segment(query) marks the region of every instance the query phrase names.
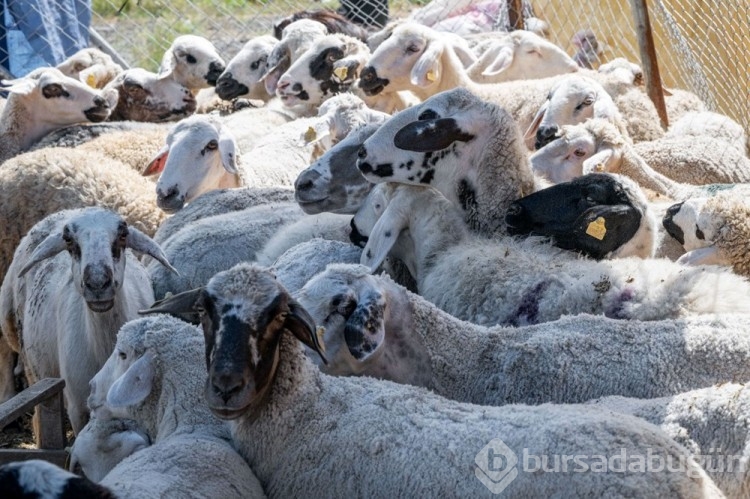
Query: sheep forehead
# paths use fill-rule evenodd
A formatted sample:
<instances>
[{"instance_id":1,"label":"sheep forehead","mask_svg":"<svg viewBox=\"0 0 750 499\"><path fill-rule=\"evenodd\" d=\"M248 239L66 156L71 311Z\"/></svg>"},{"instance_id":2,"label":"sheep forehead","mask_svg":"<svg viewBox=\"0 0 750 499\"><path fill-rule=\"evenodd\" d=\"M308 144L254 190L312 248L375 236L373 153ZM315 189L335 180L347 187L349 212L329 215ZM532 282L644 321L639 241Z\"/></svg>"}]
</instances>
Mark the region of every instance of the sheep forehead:
<instances>
[{"instance_id":1,"label":"sheep forehead","mask_svg":"<svg viewBox=\"0 0 750 499\"><path fill-rule=\"evenodd\" d=\"M365 107L364 101L355 95L350 93L343 93L334 96L322 103L319 107L318 112L318 116L323 116L331 112L338 114L342 114L358 110Z\"/></svg>"},{"instance_id":2,"label":"sheep forehead","mask_svg":"<svg viewBox=\"0 0 750 499\"><path fill-rule=\"evenodd\" d=\"M112 235L112 240L116 236L118 228L123 219L115 213L105 209L97 208L91 208L77 213L68 218L65 223L69 228L71 234L78 236L91 233L100 233L104 232Z\"/></svg>"},{"instance_id":3,"label":"sheep forehead","mask_svg":"<svg viewBox=\"0 0 750 499\"><path fill-rule=\"evenodd\" d=\"M188 51L194 55L198 54L220 59L221 59L214 45L206 38L195 35L183 35L176 38L173 42L169 50L176 51Z\"/></svg>"},{"instance_id":4,"label":"sheep forehead","mask_svg":"<svg viewBox=\"0 0 750 499\"><path fill-rule=\"evenodd\" d=\"M240 264L229 270L218 273L210 280L206 287L207 294L214 303L217 309L222 314L228 313L221 309L226 306L240 319L253 327L257 327L257 320L262 312L275 300L280 293L285 292L271 272L255 265L249 264Z\"/></svg>"},{"instance_id":5,"label":"sheep forehead","mask_svg":"<svg viewBox=\"0 0 750 499\"><path fill-rule=\"evenodd\" d=\"M328 31L325 25L317 21L310 19L301 19L288 24L282 31L282 35L281 40L284 40L288 38L295 37L305 36L309 34L315 34L326 35Z\"/></svg>"},{"instance_id":6,"label":"sheep forehead","mask_svg":"<svg viewBox=\"0 0 750 499\"><path fill-rule=\"evenodd\" d=\"M173 127L169 134L167 141L170 145L174 143L181 142L188 140L192 143L199 142L208 141L212 139L218 139L219 136L218 123L209 118L195 115L182 120Z\"/></svg>"}]
</instances>

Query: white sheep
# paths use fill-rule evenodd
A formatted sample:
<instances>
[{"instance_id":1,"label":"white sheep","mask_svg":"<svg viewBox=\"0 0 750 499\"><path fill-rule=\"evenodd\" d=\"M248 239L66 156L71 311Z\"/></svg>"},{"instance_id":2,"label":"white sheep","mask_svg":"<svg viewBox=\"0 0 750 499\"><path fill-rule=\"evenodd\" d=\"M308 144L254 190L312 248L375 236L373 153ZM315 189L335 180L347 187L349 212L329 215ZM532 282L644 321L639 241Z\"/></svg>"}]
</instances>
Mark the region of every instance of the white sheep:
<instances>
[{"instance_id":1,"label":"white sheep","mask_svg":"<svg viewBox=\"0 0 750 499\"><path fill-rule=\"evenodd\" d=\"M664 218L663 223L668 233L678 241L687 252L677 262L692 265L723 265L731 267L737 274L750 277L750 263L747 258L750 253L750 232L748 228L750 221L750 206L744 196L735 194L731 190L706 198L691 198L670 208Z\"/></svg>"},{"instance_id":2,"label":"white sheep","mask_svg":"<svg viewBox=\"0 0 750 499\"><path fill-rule=\"evenodd\" d=\"M114 106L116 99L114 92L96 90L77 80L64 75L59 70L52 68L43 68L34 71L25 77L14 80L3 80L1 88L10 94L0 117L0 164L28 148L48 133L65 125L87 121L99 122L108 118Z\"/></svg>"},{"instance_id":3,"label":"white sheep","mask_svg":"<svg viewBox=\"0 0 750 499\"><path fill-rule=\"evenodd\" d=\"M191 90L194 94L200 89L216 85L217 79L225 69L225 63L212 43L205 38L194 35L181 35L174 39L171 45L163 55L158 74L160 79L171 79Z\"/></svg>"},{"instance_id":4,"label":"white sheep","mask_svg":"<svg viewBox=\"0 0 750 499\"><path fill-rule=\"evenodd\" d=\"M609 122L602 120L590 120L579 125L563 127L558 138L531 156L532 170L554 181L566 181L578 175L596 171L608 171L628 176L643 187L674 200L681 200L695 196L705 196L714 188L708 185L693 185L725 181L732 182L750 182L750 161L739 154L730 154L735 149L715 139L691 137L677 138L663 138L653 142L633 145ZM681 171L680 177L691 179L695 184L680 183L660 172L664 170L676 175Z\"/></svg>"},{"instance_id":5,"label":"white sheep","mask_svg":"<svg viewBox=\"0 0 750 499\"><path fill-rule=\"evenodd\" d=\"M482 405L558 403L580 403L596 397L615 395L644 398L661 397L734 379L747 379L750 370L746 361L750 353L750 316L738 315L705 316L658 322L622 321L591 315L570 316L548 323L517 328L499 326L488 328L457 319L395 283L386 275L370 275L368 268L360 265L330 265L325 271L313 277L302 288L289 291L325 331L323 339L329 364L323 364L313 352L308 352L324 373L335 375L364 375L428 388L447 398ZM287 283L277 270L273 269L285 287ZM285 277L300 269L283 272Z\"/></svg>"},{"instance_id":6,"label":"white sheep","mask_svg":"<svg viewBox=\"0 0 750 499\"><path fill-rule=\"evenodd\" d=\"M119 64L115 63L111 56L96 48L90 47L80 50L55 67L64 74L79 80L94 88L102 88L124 70Z\"/></svg>"},{"instance_id":7,"label":"white sheep","mask_svg":"<svg viewBox=\"0 0 750 499\"><path fill-rule=\"evenodd\" d=\"M458 88L437 95L392 117L366 140L359 152L358 168L370 182L398 182L435 187L464 212L464 219L472 229L487 235L504 231L504 218L511 201L535 191L535 183L520 134L511 116L499 106L486 102L467 90Z\"/></svg>"},{"instance_id":8,"label":"white sheep","mask_svg":"<svg viewBox=\"0 0 750 499\"><path fill-rule=\"evenodd\" d=\"M477 56L477 60L467 68L468 75L475 82L484 84L515 80L543 78L579 71L575 61L560 47L536 34L525 30L516 30L509 33L489 38L485 37L472 47Z\"/></svg>"},{"instance_id":9,"label":"white sheep","mask_svg":"<svg viewBox=\"0 0 750 499\"><path fill-rule=\"evenodd\" d=\"M97 207L58 212L37 223L20 242L0 288L0 316L4 336L12 348L21 355L27 380L32 384L45 377L62 377L66 382L64 393L69 418L74 432L79 432L85 424L88 383L109 355L118 329L121 325L137 316L137 311L154 300L146 270L128 250L149 254L167 268L174 271L157 244L114 212ZM2 369L12 369L12 365Z\"/></svg>"},{"instance_id":10,"label":"white sheep","mask_svg":"<svg viewBox=\"0 0 750 499\"><path fill-rule=\"evenodd\" d=\"M623 414L632 415L657 425L672 438L687 449L727 497L746 497L750 492L750 478L748 474L750 421L747 415L750 408L750 396L746 384L726 383L721 385L685 392L672 396L645 400L614 396L591 401L592 407L609 409Z\"/></svg>"},{"instance_id":11,"label":"white sheep","mask_svg":"<svg viewBox=\"0 0 750 499\"><path fill-rule=\"evenodd\" d=\"M267 103L272 96L266 91L262 78L266 71L267 60L278 41L270 35L263 35L251 39L241 49L227 64L225 69L216 82L216 93L222 100L229 100L237 98L256 99Z\"/></svg>"},{"instance_id":12,"label":"white sheep","mask_svg":"<svg viewBox=\"0 0 750 499\"><path fill-rule=\"evenodd\" d=\"M140 68L133 68L124 71L120 74L105 87L105 91L117 90L119 99L112 112L110 120L115 121L127 120L157 122L179 119L193 113L196 109L196 101L188 88L169 78L161 78L156 74Z\"/></svg>"},{"instance_id":13,"label":"white sheep","mask_svg":"<svg viewBox=\"0 0 750 499\"><path fill-rule=\"evenodd\" d=\"M744 129L741 125L727 116L717 113L705 111L703 112L690 112L686 113L678 120L671 124L667 134L668 137L696 136L701 137L705 136L722 140L732 146L745 155L747 148L748 139Z\"/></svg>"},{"instance_id":14,"label":"white sheep","mask_svg":"<svg viewBox=\"0 0 750 499\"><path fill-rule=\"evenodd\" d=\"M347 242L317 238L313 238L291 247L278 257L269 267L288 291L293 294L297 293L312 277L326 270L327 266L332 263L345 264L356 264L360 261L362 249Z\"/></svg>"},{"instance_id":15,"label":"white sheep","mask_svg":"<svg viewBox=\"0 0 750 499\"><path fill-rule=\"evenodd\" d=\"M715 486L685 452L653 426L636 419L579 406L560 405L483 407L446 400L421 388L404 386L367 378L334 378L321 373L304 355L299 341L323 354L311 316L291 297L270 272L251 265L243 264L214 276L195 302L184 296L162 304L162 309L174 304L173 313L200 313L204 328L208 376L204 393L210 409L219 417L229 420L233 441L270 496L406 494L441 496L457 493L489 497L494 485L481 470L494 470L501 452L511 464L521 455L574 454L610 455L614 453L643 454L646 450L666 461L679 459L686 467L686 473L644 473L631 470L620 473L516 473L504 485L512 496L583 495L611 495L614 489L623 496L644 494L689 496L718 495ZM353 445L340 445L351 431Z\"/></svg>"},{"instance_id":16,"label":"white sheep","mask_svg":"<svg viewBox=\"0 0 750 499\"><path fill-rule=\"evenodd\" d=\"M747 297L750 292L750 282L724 269L706 266L689 268L666 260L643 260L636 258L595 261L579 258L533 238L520 241L509 237L493 240L472 236L454 205L433 188L383 183L380 207L375 216L358 213L353 220L359 232L369 237L360 262L375 270L393 247L398 250L396 256L406 263L417 282L419 293L445 311L459 318L484 325L504 324L515 325L533 324L557 319L566 314L593 313L621 319L657 320L704 314L750 311ZM396 245L400 233L408 230L412 248ZM373 228L372 219L378 219Z\"/></svg>"}]
</instances>

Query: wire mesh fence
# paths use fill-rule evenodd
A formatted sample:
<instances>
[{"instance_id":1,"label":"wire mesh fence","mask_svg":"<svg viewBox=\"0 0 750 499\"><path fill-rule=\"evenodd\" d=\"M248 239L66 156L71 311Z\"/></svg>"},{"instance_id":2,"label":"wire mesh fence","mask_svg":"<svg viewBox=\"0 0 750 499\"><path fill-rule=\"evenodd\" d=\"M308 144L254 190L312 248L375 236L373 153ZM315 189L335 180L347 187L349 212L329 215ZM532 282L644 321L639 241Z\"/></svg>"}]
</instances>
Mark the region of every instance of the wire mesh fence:
<instances>
[{"instance_id":1,"label":"wire mesh fence","mask_svg":"<svg viewBox=\"0 0 750 499\"><path fill-rule=\"evenodd\" d=\"M376 29L388 20L405 17L426 3L421 0L157 0L56 0L36 1L0 0L4 30L0 30L0 65L17 74L24 68L15 68L9 61L12 50L26 50L54 65L71 53L70 46L89 42L85 26L93 28L92 42L110 45L125 65L157 70L162 54L177 35L191 33L209 38L228 61L250 38L272 32L275 21L296 11L325 8L337 9L371 29ZM662 78L666 86L694 91L706 104L708 108L729 115L750 131L750 3L745 0L649 0L648 5ZM546 22L548 37L583 62L590 61L593 66L616 57L640 61L630 2L625 0L436 0L442 4L445 17L468 13L491 16L492 29L508 29L516 18L527 19L532 15ZM22 28L35 34L26 45L17 43L17 32Z\"/></svg>"}]
</instances>

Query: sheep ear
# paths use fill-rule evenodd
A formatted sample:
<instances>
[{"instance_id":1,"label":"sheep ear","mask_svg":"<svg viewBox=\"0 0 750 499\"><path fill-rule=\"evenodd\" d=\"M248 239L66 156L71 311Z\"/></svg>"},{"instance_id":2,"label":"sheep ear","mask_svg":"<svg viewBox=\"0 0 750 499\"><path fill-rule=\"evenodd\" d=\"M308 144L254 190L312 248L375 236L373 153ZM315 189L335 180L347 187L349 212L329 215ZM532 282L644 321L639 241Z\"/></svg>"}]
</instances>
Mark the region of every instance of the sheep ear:
<instances>
[{"instance_id":1,"label":"sheep ear","mask_svg":"<svg viewBox=\"0 0 750 499\"><path fill-rule=\"evenodd\" d=\"M199 314L195 307L202 295L205 288L201 287L187 291L156 301L147 309L137 311L139 314L144 315L160 313L167 314L192 324L197 325L201 323Z\"/></svg>"},{"instance_id":2,"label":"sheep ear","mask_svg":"<svg viewBox=\"0 0 750 499\"><path fill-rule=\"evenodd\" d=\"M300 143L301 147L319 142L330 135L333 124L333 113L322 117L305 131L302 135Z\"/></svg>"},{"instance_id":3,"label":"sheep ear","mask_svg":"<svg viewBox=\"0 0 750 499\"><path fill-rule=\"evenodd\" d=\"M397 240L402 230L408 228L408 210L399 207L399 203L392 200L376 223L368 238L366 245L362 252L360 263L369 267L373 273L382 263Z\"/></svg>"},{"instance_id":4,"label":"sheep ear","mask_svg":"<svg viewBox=\"0 0 750 499\"><path fill-rule=\"evenodd\" d=\"M408 124L399 130L394 137L394 144L398 149L420 152L430 152L444 149L457 141L466 142L474 138L474 135L464 132L454 118L440 118L436 119L416 121Z\"/></svg>"},{"instance_id":5,"label":"sheep ear","mask_svg":"<svg viewBox=\"0 0 750 499\"><path fill-rule=\"evenodd\" d=\"M589 158L583 161L582 166L582 174L585 175L590 173L615 171L616 167L621 157L620 152L610 147L602 148L602 149Z\"/></svg>"},{"instance_id":6,"label":"sheep ear","mask_svg":"<svg viewBox=\"0 0 750 499\"><path fill-rule=\"evenodd\" d=\"M526 131L524 135L524 140L527 144L531 139L532 143L535 139L538 128L545 115L547 110L549 106L549 100L546 100L542 106L540 107L530 125Z\"/></svg>"},{"instance_id":7,"label":"sheep ear","mask_svg":"<svg viewBox=\"0 0 750 499\"><path fill-rule=\"evenodd\" d=\"M0 81L0 88L4 91L21 95L28 95L36 88L37 80L30 78L18 78L16 79Z\"/></svg>"},{"instance_id":8,"label":"sheep ear","mask_svg":"<svg viewBox=\"0 0 750 499\"><path fill-rule=\"evenodd\" d=\"M274 67L268 69L264 75L260 79L264 84L266 90L269 95L275 95L276 87L281 76L289 65L289 58L286 54Z\"/></svg>"},{"instance_id":9,"label":"sheep ear","mask_svg":"<svg viewBox=\"0 0 750 499\"><path fill-rule=\"evenodd\" d=\"M107 404L112 407L118 408L132 406L143 401L151 392L156 369L153 356L147 352L130 366L114 383L110 388L106 396Z\"/></svg>"},{"instance_id":10,"label":"sheep ear","mask_svg":"<svg viewBox=\"0 0 750 499\"><path fill-rule=\"evenodd\" d=\"M289 312L286 316L284 323L284 328L291 332L297 339L317 353L325 364L329 364L324 354L325 348L322 341L322 331L319 335L314 320L299 302L290 297L288 301Z\"/></svg>"},{"instance_id":11,"label":"sheep ear","mask_svg":"<svg viewBox=\"0 0 750 499\"><path fill-rule=\"evenodd\" d=\"M171 77L172 73L174 70L176 64L176 60L175 56L171 50L165 52L159 68L158 79L163 79Z\"/></svg>"},{"instance_id":12,"label":"sheep ear","mask_svg":"<svg viewBox=\"0 0 750 499\"><path fill-rule=\"evenodd\" d=\"M383 344L385 335L385 308L386 304L385 297L377 291L372 291L361 300L352 314L346 321L344 335L349 351L356 360L363 361L375 353L379 347Z\"/></svg>"},{"instance_id":13,"label":"sheep ear","mask_svg":"<svg viewBox=\"0 0 750 499\"><path fill-rule=\"evenodd\" d=\"M725 258L717 247L713 246L705 247L690 251L678 258L677 263L694 266L701 265L731 265L731 263Z\"/></svg>"},{"instance_id":14,"label":"sheep ear","mask_svg":"<svg viewBox=\"0 0 750 499\"><path fill-rule=\"evenodd\" d=\"M433 41L427 45L423 53L416 62L413 67L411 72L410 79L411 84L420 87L428 87L435 81L439 79L441 70L440 63L440 58L443 52L443 45Z\"/></svg>"},{"instance_id":15,"label":"sheep ear","mask_svg":"<svg viewBox=\"0 0 750 499\"><path fill-rule=\"evenodd\" d=\"M465 68L467 68L476 62L477 62L477 58L474 53L467 49L467 48L460 45L455 45L451 48L453 48L454 52Z\"/></svg>"},{"instance_id":16,"label":"sheep ear","mask_svg":"<svg viewBox=\"0 0 750 499\"><path fill-rule=\"evenodd\" d=\"M227 172L236 176L239 166L236 151L236 141L232 133L225 126L221 126L219 133L219 138L218 142L220 155L222 160L222 164Z\"/></svg>"},{"instance_id":17,"label":"sheep ear","mask_svg":"<svg viewBox=\"0 0 750 499\"><path fill-rule=\"evenodd\" d=\"M47 236L34 250L25 266L21 269L18 275L18 279L22 277L32 268L41 261L54 256L66 249L67 245L63 239L62 231L55 231Z\"/></svg>"},{"instance_id":18,"label":"sheep ear","mask_svg":"<svg viewBox=\"0 0 750 499\"><path fill-rule=\"evenodd\" d=\"M159 174L163 172L168 156L170 145L166 145L161 148L153 159L149 163L142 173L142 176L150 176L155 174Z\"/></svg>"},{"instance_id":19,"label":"sheep ear","mask_svg":"<svg viewBox=\"0 0 750 499\"><path fill-rule=\"evenodd\" d=\"M180 274L169 262L161 247L149 237L134 227L130 226L128 228L128 234L126 242L126 246L140 253L148 255L155 259L176 275Z\"/></svg>"},{"instance_id":20,"label":"sheep ear","mask_svg":"<svg viewBox=\"0 0 750 499\"><path fill-rule=\"evenodd\" d=\"M504 45L497 50L496 46L496 54L494 60L480 73L484 76L494 76L499 74L508 69L512 63L514 58L514 50L512 46Z\"/></svg>"}]
</instances>

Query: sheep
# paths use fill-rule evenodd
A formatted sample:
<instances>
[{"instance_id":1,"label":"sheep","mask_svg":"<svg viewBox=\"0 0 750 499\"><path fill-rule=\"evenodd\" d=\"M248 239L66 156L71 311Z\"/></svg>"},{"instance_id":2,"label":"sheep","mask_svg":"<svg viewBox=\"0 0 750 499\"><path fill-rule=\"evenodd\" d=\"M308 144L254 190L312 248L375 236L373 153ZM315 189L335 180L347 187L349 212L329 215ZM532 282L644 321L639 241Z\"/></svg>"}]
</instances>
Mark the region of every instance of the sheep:
<instances>
[{"instance_id":1,"label":"sheep","mask_svg":"<svg viewBox=\"0 0 750 499\"><path fill-rule=\"evenodd\" d=\"M63 75L59 70L52 68L43 68L34 71L24 78L2 81L2 90L10 92L8 100L0 117L0 164L28 148L48 133L65 125L86 121L101 122L108 118L114 106L115 94L111 91L93 89L77 80Z\"/></svg>"},{"instance_id":2,"label":"sheep","mask_svg":"<svg viewBox=\"0 0 750 499\"><path fill-rule=\"evenodd\" d=\"M322 373L305 357L298 340L325 357L312 319L269 272L254 265L242 264L214 276L204 289L162 303L159 309L177 314L199 314L204 328L208 374L204 394L212 413L229 421L233 441L270 496L329 495L416 494L422 496L445 496L460 490L462 494L490 496L484 482L496 493L500 492L480 473L502 448L510 460L524 448L526 453L578 455L582 449L591 454L608 455L614 452L642 453L646 447L662 459L681 459L690 473L647 474L643 473L562 473L551 478L547 473L515 473L513 483L504 484L512 496L585 495L599 496L616 490L624 496L646 493L690 496L719 495L714 486L681 448L652 426L634 418L581 407L560 405L485 407L450 401L422 389L365 378L333 378ZM352 430L363 447L341 446L341 438Z\"/></svg>"},{"instance_id":3,"label":"sheep","mask_svg":"<svg viewBox=\"0 0 750 499\"><path fill-rule=\"evenodd\" d=\"M718 181L740 182L749 181L750 164L746 162L733 163L732 159L742 159L739 155L729 154L734 149L709 138L702 139L695 137L679 139L665 138L655 141L653 146L636 148L610 123L604 120L590 120L579 125L563 127L557 139L535 153L530 159L533 171L554 181L566 181L578 175L595 171L606 171L620 173L633 179L642 187L675 200L681 200L695 196L704 196L717 188L709 185L691 185L675 181L653 168L663 158L664 163L658 169L673 172L688 170L684 175L698 182L702 178L701 184L709 184ZM683 160L693 158L695 166L679 168ZM709 153L691 151L697 144L705 146ZM639 154L640 150L654 152L647 158ZM725 153L730 161L724 162L721 153ZM660 148L658 143L663 143L666 149Z\"/></svg>"},{"instance_id":4,"label":"sheep","mask_svg":"<svg viewBox=\"0 0 750 499\"><path fill-rule=\"evenodd\" d=\"M697 136L707 136L722 140L735 148L739 151L744 154L746 150L747 137L742 126L738 123L727 116L720 114L706 111L704 112L690 112L686 113L677 121L672 123L667 134L668 137Z\"/></svg>"},{"instance_id":5,"label":"sheep","mask_svg":"<svg viewBox=\"0 0 750 499\"><path fill-rule=\"evenodd\" d=\"M591 401L592 407L609 409L623 414L636 416L658 426L666 433L689 451L727 497L746 497L750 491L747 463L750 458L748 454L748 436L750 425L747 417L749 400L746 384L727 383L717 386L689 391L672 396L646 400L613 396Z\"/></svg>"},{"instance_id":6,"label":"sheep","mask_svg":"<svg viewBox=\"0 0 750 499\"><path fill-rule=\"evenodd\" d=\"M743 197L727 191L708 198L691 198L670 208L662 221L667 232L679 242L687 252L677 262L692 265L708 264L729 266L739 275L750 277L750 263L746 260L750 254L750 236L747 226L750 219L750 207Z\"/></svg>"},{"instance_id":7,"label":"sheep","mask_svg":"<svg viewBox=\"0 0 750 499\"><path fill-rule=\"evenodd\" d=\"M711 313L746 312L750 309L747 298L750 288L750 282L724 269L706 266L690 268L665 260L631 258L596 261L581 259L536 239L517 240L509 237L491 240L471 236L459 212L452 203L434 189L400 184L382 184L379 210L373 215L360 210L352 222L359 233L368 236L361 263L375 271L393 246L414 277L420 294L443 310L461 319L484 325L526 325L554 320L566 314L591 313L619 319L660 320ZM408 229L412 247L398 246L399 234Z\"/></svg>"},{"instance_id":8,"label":"sheep","mask_svg":"<svg viewBox=\"0 0 750 499\"><path fill-rule=\"evenodd\" d=\"M87 479L66 471L47 461L39 459L32 459L25 461L17 461L0 466L0 488L8 498L18 498L61 499L69 497L84 497L94 499L116 499L115 495L110 490Z\"/></svg>"},{"instance_id":9,"label":"sheep","mask_svg":"<svg viewBox=\"0 0 750 499\"><path fill-rule=\"evenodd\" d=\"M351 37L356 38L363 42L367 41L368 34L367 31L357 24L352 22L337 12L327 9L319 9L315 10L306 10L300 11L276 21L273 26L274 38L281 40L283 37L283 31L289 24L302 19L310 19L318 22L324 25L328 33L332 34L337 33L341 33Z\"/></svg>"},{"instance_id":10,"label":"sheep","mask_svg":"<svg viewBox=\"0 0 750 499\"><path fill-rule=\"evenodd\" d=\"M464 44L457 44L427 27L405 23L394 29L393 34L374 51L367 65L361 72L359 85L367 95L375 95L383 91L410 90L423 101L437 93L459 87L469 89L483 99L497 104L504 108L513 116L522 132L528 130L534 118L552 87L559 81L560 76L530 80L520 80L491 84L479 84L470 79L464 67L473 60L474 56ZM614 100L625 119L629 134L634 141L648 140L663 135L655 108L645 93L631 84L627 84L615 76L582 70L580 74L593 78L604 87Z\"/></svg>"},{"instance_id":11,"label":"sheep","mask_svg":"<svg viewBox=\"0 0 750 499\"><path fill-rule=\"evenodd\" d=\"M152 498L169 496L204 497L261 498L265 496L257 479L228 441L229 433L224 425L210 413L201 397L201 387L207 375L201 367L204 346L200 330L170 317L161 316L131 321L119 331L115 350L93 382L91 399L98 412L104 409L133 416L154 443L132 454L117 465L100 481L100 485L120 497L137 497ZM111 461L111 450L92 447L93 454L86 458ZM105 433L97 436L108 439L112 436ZM116 418L108 423L118 424Z\"/></svg>"},{"instance_id":12,"label":"sheep","mask_svg":"<svg viewBox=\"0 0 750 499\"><path fill-rule=\"evenodd\" d=\"M173 212L180 209L196 197L209 190L247 185L258 186L281 185L291 185L301 169L309 163L309 156L299 157L307 153L312 155L316 149L328 148L347 135L351 129L369 122L382 123L388 116L368 109L361 100L351 95L341 95L333 98L320 108L321 117L293 121L265 138L259 139L256 146L246 155L240 155L235 139L227 126L212 117L194 116L183 120L172 129L167 137L167 144L144 171L144 176L161 172L156 188L158 206L166 211ZM303 148L298 147L303 137L307 137ZM278 153L270 154L275 145Z\"/></svg>"},{"instance_id":13,"label":"sheep","mask_svg":"<svg viewBox=\"0 0 750 499\"><path fill-rule=\"evenodd\" d=\"M132 256L128 257L128 249L148 254L171 271L175 271L158 245L135 227L130 227L119 214L97 207L58 212L37 223L21 241L0 288L0 317L4 336L12 348L22 356L26 376L30 385L45 377L62 377L67 382L63 392L73 432L78 433L85 425L88 382L109 356L117 330L122 324L136 317L138 309L154 301L146 269ZM126 259L130 263L126 272Z\"/></svg>"},{"instance_id":14,"label":"sheep","mask_svg":"<svg viewBox=\"0 0 750 499\"><path fill-rule=\"evenodd\" d=\"M458 401L483 405L558 403L582 403L593 398L611 395L645 398L665 396L730 380L748 378L747 358L750 353L750 317L742 315L707 316L655 322L623 321L583 314L575 317L564 317L551 323L515 328L499 326L487 328L457 319L395 283L386 275L370 275L368 268L360 265L335 264L310 279L302 288L289 291L311 315L317 325L325 330L323 339L329 364L323 364L313 352L307 351L323 372L333 375L363 375L429 388L439 395ZM288 283L277 274L283 286Z\"/></svg>"},{"instance_id":15,"label":"sheep","mask_svg":"<svg viewBox=\"0 0 750 499\"><path fill-rule=\"evenodd\" d=\"M319 38L329 34L325 24L309 19L301 19L291 23L284 28L279 42L272 51L267 60L267 70L263 78L266 90L269 95L275 95L278 81L291 65L300 56Z\"/></svg>"},{"instance_id":16,"label":"sheep","mask_svg":"<svg viewBox=\"0 0 750 499\"><path fill-rule=\"evenodd\" d=\"M486 38L473 47L479 59L467 68L468 75L473 81L483 84L494 83L513 80L543 78L578 71L577 63L559 47L553 43L529 31L521 30L515 30L500 38Z\"/></svg>"},{"instance_id":17,"label":"sheep","mask_svg":"<svg viewBox=\"0 0 750 499\"><path fill-rule=\"evenodd\" d=\"M275 260L269 267L283 285L290 293L295 294L314 276L326 270L327 266L332 263L347 264L356 264L360 261L362 249L352 244L340 241L317 238L313 238L293 246L288 249Z\"/></svg>"},{"instance_id":18,"label":"sheep","mask_svg":"<svg viewBox=\"0 0 750 499\"><path fill-rule=\"evenodd\" d=\"M439 94L418 105L398 113L366 140L358 154L358 168L369 182L400 182L418 185L432 185L463 210L465 220L474 231L489 235L504 231L504 218L511 201L535 191L535 183L520 135L510 115L498 106L484 101L469 91L459 88Z\"/></svg>"},{"instance_id":19,"label":"sheep","mask_svg":"<svg viewBox=\"0 0 750 499\"><path fill-rule=\"evenodd\" d=\"M95 482L100 482L116 465L129 456L151 445L151 441L149 437L140 427L137 422L131 419L92 417L75 438L74 444L70 452L70 464L69 469L73 472L78 466L87 478Z\"/></svg>"},{"instance_id":20,"label":"sheep","mask_svg":"<svg viewBox=\"0 0 750 499\"><path fill-rule=\"evenodd\" d=\"M245 44L241 50L230 60L225 69L216 81L215 91L219 98L226 100L231 100L237 98L256 99L267 103L272 96L265 90L265 86L261 80L266 71L266 62L276 43L276 39L268 35L253 38Z\"/></svg>"},{"instance_id":21,"label":"sheep","mask_svg":"<svg viewBox=\"0 0 750 499\"><path fill-rule=\"evenodd\" d=\"M658 226L656 218L645 196L636 183L626 177L610 174L590 174L539 191L516 201L510 205L506 218L509 235L526 235L549 236L555 246L576 251L595 259L632 257L649 258L654 256L657 243Z\"/></svg>"},{"instance_id":22,"label":"sheep","mask_svg":"<svg viewBox=\"0 0 750 499\"><path fill-rule=\"evenodd\" d=\"M79 80L94 88L102 88L124 70L119 64L115 63L112 57L98 49L94 48L85 48L80 50L55 67L66 75Z\"/></svg>"},{"instance_id":23,"label":"sheep","mask_svg":"<svg viewBox=\"0 0 750 499\"><path fill-rule=\"evenodd\" d=\"M124 71L113 80L105 87L105 91L113 89L118 91L119 99L110 117L110 121L120 121L125 120L158 122L178 119L191 114L196 110L196 101L188 88L169 78L161 78L155 74L140 68L133 68Z\"/></svg>"},{"instance_id":24,"label":"sheep","mask_svg":"<svg viewBox=\"0 0 750 499\"><path fill-rule=\"evenodd\" d=\"M170 79L188 88L194 95L199 89L215 86L219 77L225 69L226 65L214 46L210 41L202 37L194 35L181 35L174 40L163 56L158 73L159 79Z\"/></svg>"},{"instance_id":25,"label":"sheep","mask_svg":"<svg viewBox=\"0 0 750 499\"><path fill-rule=\"evenodd\" d=\"M363 204L373 185L364 178L356 166L358 152L366 140L376 132L381 125L377 124L369 124L354 130L299 174L295 182L294 198L306 214L317 214L325 211L342 214L354 214Z\"/></svg>"}]
</instances>

